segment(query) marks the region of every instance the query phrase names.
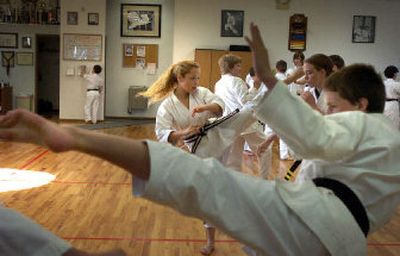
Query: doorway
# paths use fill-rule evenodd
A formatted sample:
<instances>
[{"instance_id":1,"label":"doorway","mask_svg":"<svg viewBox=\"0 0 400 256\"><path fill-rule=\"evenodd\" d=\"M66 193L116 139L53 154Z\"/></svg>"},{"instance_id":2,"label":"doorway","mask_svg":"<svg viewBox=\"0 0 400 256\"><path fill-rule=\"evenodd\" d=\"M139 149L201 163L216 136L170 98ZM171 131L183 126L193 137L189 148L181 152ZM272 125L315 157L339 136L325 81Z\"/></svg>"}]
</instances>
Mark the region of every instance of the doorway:
<instances>
[{"instance_id":1,"label":"doorway","mask_svg":"<svg viewBox=\"0 0 400 256\"><path fill-rule=\"evenodd\" d=\"M48 118L52 117L57 118L59 117L59 97L60 83L59 85L60 78L59 74L60 52L60 35L37 35L36 38L37 45L36 52L36 90L36 100L35 102L37 113Z\"/></svg>"}]
</instances>

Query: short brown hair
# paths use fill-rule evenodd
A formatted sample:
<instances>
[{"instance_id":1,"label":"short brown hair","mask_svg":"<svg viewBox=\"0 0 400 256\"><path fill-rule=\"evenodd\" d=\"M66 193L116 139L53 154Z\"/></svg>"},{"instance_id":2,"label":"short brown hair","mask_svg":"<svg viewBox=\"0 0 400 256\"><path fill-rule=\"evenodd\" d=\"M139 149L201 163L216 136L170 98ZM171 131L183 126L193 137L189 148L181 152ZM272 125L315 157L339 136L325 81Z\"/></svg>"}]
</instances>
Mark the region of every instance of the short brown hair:
<instances>
[{"instance_id":1,"label":"short brown hair","mask_svg":"<svg viewBox=\"0 0 400 256\"><path fill-rule=\"evenodd\" d=\"M230 73L230 72L236 64L241 63L242 61L240 57L232 54L226 54L219 58L218 63L218 64L220 68L221 74L225 74Z\"/></svg>"},{"instance_id":2,"label":"short brown hair","mask_svg":"<svg viewBox=\"0 0 400 256\"><path fill-rule=\"evenodd\" d=\"M333 72L332 67L333 69L333 64L331 60L327 55L321 54L315 54L305 60L305 62L312 65L315 69L319 71L323 69L326 73L326 76L328 76Z\"/></svg>"},{"instance_id":3,"label":"short brown hair","mask_svg":"<svg viewBox=\"0 0 400 256\"><path fill-rule=\"evenodd\" d=\"M373 66L365 64L353 64L342 69L328 77L325 84L325 90L337 92L341 98L345 99L354 104L358 103L361 98L366 98L368 101L366 112L371 113L382 113L384 109L386 96L385 93L385 88L381 77L375 70Z\"/></svg>"}]
</instances>

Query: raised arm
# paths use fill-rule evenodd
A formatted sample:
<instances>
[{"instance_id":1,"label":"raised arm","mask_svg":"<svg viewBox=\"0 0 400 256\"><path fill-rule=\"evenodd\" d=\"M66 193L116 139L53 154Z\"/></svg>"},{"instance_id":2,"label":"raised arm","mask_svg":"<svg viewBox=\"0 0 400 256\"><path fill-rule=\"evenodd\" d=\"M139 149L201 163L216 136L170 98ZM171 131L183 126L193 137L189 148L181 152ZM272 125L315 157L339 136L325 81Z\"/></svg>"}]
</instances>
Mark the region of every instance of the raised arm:
<instances>
[{"instance_id":1,"label":"raised arm","mask_svg":"<svg viewBox=\"0 0 400 256\"><path fill-rule=\"evenodd\" d=\"M245 38L249 45L252 51L253 66L257 75L261 80L266 85L269 90L273 89L277 81L277 80L274 76L271 71L268 52L264 44L259 31L258 26L251 22L250 28L251 38L246 36Z\"/></svg>"},{"instance_id":2,"label":"raised arm","mask_svg":"<svg viewBox=\"0 0 400 256\"><path fill-rule=\"evenodd\" d=\"M130 140L121 137L92 132L74 127L62 127L26 110L19 109L17 110L8 112L5 116L0 116L0 139L11 141L31 143L44 146L55 152L61 152L73 150L82 152L102 158L125 169L133 175L146 180L150 177L150 168L148 150L145 142L134 140Z\"/></svg>"}]
</instances>

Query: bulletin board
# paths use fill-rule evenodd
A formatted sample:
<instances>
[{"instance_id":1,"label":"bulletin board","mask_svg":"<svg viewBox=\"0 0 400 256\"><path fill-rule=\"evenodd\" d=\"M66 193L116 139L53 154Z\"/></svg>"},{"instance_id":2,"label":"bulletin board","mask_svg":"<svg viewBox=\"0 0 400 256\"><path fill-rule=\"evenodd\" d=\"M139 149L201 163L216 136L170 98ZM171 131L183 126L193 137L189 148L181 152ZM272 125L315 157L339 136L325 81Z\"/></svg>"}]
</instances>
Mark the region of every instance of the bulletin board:
<instances>
[{"instance_id":1,"label":"bulletin board","mask_svg":"<svg viewBox=\"0 0 400 256\"><path fill-rule=\"evenodd\" d=\"M156 67L158 66L158 44L123 44L122 50L123 62L123 67L129 67L133 68L137 67L146 68L148 63L155 63Z\"/></svg>"},{"instance_id":2,"label":"bulletin board","mask_svg":"<svg viewBox=\"0 0 400 256\"><path fill-rule=\"evenodd\" d=\"M90 34L69 34L65 33L67 34L63 34L63 59L66 60L94 61L101 61L102 57L102 35Z\"/></svg>"}]
</instances>

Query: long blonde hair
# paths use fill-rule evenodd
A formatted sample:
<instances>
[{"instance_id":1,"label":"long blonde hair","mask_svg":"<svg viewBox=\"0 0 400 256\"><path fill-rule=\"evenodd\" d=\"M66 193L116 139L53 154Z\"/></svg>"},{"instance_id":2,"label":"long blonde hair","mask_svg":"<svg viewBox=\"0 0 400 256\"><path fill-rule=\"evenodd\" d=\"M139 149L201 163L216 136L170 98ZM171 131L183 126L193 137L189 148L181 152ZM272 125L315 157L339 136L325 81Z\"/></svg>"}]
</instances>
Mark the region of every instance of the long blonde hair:
<instances>
[{"instance_id":1,"label":"long blonde hair","mask_svg":"<svg viewBox=\"0 0 400 256\"><path fill-rule=\"evenodd\" d=\"M193 61L181 61L170 66L145 92L139 93L139 95L149 98L151 102L158 101L163 99L169 95L176 87L178 82L177 78L180 74L182 77L189 73L190 73L193 68L200 68L199 64Z\"/></svg>"}]
</instances>

